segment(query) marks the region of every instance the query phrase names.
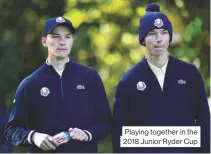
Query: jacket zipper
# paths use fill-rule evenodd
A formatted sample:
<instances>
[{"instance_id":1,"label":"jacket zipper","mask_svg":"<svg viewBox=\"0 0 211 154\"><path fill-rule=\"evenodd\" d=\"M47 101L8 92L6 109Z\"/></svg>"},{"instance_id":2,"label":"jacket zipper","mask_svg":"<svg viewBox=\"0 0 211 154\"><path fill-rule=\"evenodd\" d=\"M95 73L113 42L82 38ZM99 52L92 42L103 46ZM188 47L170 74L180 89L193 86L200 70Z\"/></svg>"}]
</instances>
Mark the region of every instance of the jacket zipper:
<instances>
[{"instance_id":1,"label":"jacket zipper","mask_svg":"<svg viewBox=\"0 0 211 154\"><path fill-rule=\"evenodd\" d=\"M62 75L60 78L61 90L62 97L64 97L63 88Z\"/></svg>"}]
</instances>

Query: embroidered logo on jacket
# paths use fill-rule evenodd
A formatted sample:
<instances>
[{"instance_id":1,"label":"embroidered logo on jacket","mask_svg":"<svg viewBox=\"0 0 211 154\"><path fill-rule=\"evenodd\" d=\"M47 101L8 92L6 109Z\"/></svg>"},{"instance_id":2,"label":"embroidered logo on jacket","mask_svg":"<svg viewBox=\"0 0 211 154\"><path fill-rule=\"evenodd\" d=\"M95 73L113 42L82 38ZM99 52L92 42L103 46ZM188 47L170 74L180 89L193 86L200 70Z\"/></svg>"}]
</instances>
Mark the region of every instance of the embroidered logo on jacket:
<instances>
[{"instance_id":1,"label":"embroidered logo on jacket","mask_svg":"<svg viewBox=\"0 0 211 154\"><path fill-rule=\"evenodd\" d=\"M41 88L40 92L41 96L47 97L50 93L50 90L46 87L42 87L44 88Z\"/></svg>"},{"instance_id":2,"label":"embroidered logo on jacket","mask_svg":"<svg viewBox=\"0 0 211 154\"><path fill-rule=\"evenodd\" d=\"M163 21L159 18L154 21L154 26L155 26L159 28L163 26L164 25Z\"/></svg>"},{"instance_id":3,"label":"embroidered logo on jacket","mask_svg":"<svg viewBox=\"0 0 211 154\"><path fill-rule=\"evenodd\" d=\"M139 81L137 84L137 90L139 90L144 91L146 87L146 85L143 81Z\"/></svg>"},{"instance_id":4,"label":"embroidered logo on jacket","mask_svg":"<svg viewBox=\"0 0 211 154\"><path fill-rule=\"evenodd\" d=\"M179 81L178 79L178 84L186 84L186 81L181 79Z\"/></svg>"},{"instance_id":5,"label":"embroidered logo on jacket","mask_svg":"<svg viewBox=\"0 0 211 154\"><path fill-rule=\"evenodd\" d=\"M77 85L76 88L79 89L85 89L85 85Z\"/></svg>"}]
</instances>

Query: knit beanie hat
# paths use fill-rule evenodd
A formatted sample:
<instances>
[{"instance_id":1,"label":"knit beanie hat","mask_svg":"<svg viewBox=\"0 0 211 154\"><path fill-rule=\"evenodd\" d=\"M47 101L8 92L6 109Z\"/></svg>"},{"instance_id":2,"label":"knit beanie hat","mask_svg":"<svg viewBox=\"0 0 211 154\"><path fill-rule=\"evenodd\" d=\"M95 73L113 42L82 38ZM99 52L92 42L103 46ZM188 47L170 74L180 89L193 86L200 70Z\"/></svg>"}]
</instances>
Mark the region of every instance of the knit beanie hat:
<instances>
[{"instance_id":1,"label":"knit beanie hat","mask_svg":"<svg viewBox=\"0 0 211 154\"><path fill-rule=\"evenodd\" d=\"M168 30L170 37L169 43L170 42L172 41L172 25L170 21L169 21L167 16L164 14L160 12L160 6L154 3L150 3L152 4L148 4L145 10L146 10L146 12L144 16L140 19L139 36L139 42L140 44L146 46L143 44L145 36L149 33L147 32L149 32L154 29L164 29Z\"/></svg>"}]
</instances>

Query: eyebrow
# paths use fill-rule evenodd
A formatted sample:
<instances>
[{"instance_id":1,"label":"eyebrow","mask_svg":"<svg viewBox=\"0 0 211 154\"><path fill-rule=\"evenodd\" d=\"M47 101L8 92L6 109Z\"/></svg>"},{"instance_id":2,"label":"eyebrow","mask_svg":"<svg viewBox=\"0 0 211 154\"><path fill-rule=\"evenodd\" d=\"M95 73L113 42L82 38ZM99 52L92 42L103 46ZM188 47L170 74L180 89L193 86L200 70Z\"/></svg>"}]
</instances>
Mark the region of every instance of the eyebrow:
<instances>
[{"instance_id":1,"label":"eyebrow","mask_svg":"<svg viewBox=\"0 0 211 154\"><path fill-rule=\"evenodd\" d=\"M60 35L60 34L52 32L51 35ZM66 34L64 35L73 35L70 33Z\"/></svg>"}]
</instances>

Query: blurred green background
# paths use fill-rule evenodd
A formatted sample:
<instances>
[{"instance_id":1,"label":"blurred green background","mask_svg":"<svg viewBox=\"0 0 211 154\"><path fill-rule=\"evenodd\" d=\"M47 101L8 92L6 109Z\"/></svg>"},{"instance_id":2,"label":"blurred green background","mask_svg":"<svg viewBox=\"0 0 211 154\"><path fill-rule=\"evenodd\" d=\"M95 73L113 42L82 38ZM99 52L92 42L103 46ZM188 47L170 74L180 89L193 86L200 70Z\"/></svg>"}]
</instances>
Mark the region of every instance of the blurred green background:
<instances>
[{"instance_id":1,"label":"blurred green background","mask_svg":"<svg viewBox=\"0 0 211 154\"><path fill-rule=\"evenodd\" d=\"M41 44L42 29L47 18L57 16L63 16L72 21L77 30L74 39L74 45L70 56L75 60L85 65L95 68L99 73L104 83L109 101L111 109L112 110L116 85L123 74L134 65L140 61L146 52L145 48L140 45L138 41L138 30L140 17L144 15L146 5L150 2L157 2L161 7L161 11L165 13L172 22L174 31L173 37L173 41L170 46L169 51L171 54L181 59L195 64L201 73L204 81L208 99L210 96L210 19L210 0L157 0L152 1L146 0L0 0L0 8L1 12L0 19L0 75L0 102L6 105L9 112L11 107L14 94L19 82L44 63L47 55L47 50ZM99 152L112 152L110 136L99 143ZM14 151L21 152L25 150L18 148Z\"/></svg>"}]
</instances>

